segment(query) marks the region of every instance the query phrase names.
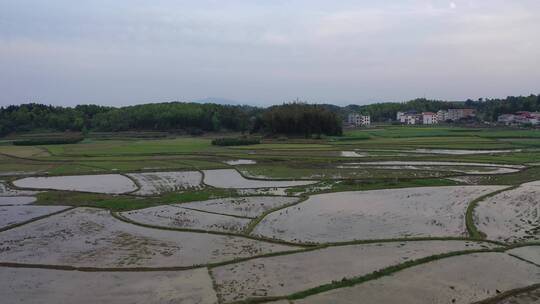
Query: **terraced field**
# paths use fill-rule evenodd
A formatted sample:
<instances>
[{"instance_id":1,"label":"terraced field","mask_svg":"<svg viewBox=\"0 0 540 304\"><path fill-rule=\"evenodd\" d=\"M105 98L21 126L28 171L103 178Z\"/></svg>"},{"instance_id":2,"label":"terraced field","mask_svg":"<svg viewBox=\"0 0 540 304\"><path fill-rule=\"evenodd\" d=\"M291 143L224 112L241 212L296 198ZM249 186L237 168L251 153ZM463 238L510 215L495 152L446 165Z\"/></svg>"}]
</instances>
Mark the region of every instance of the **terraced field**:
<instances>
[{"instance_id":1,"label":"terraced field","mask_svg":"<svg viewBox=\"0 0 540 304\"><path fill-rule=\"evenodd\" d=\"M210 138L194 138L87 140L77 144L44 146L0 146L0 270L2 303L279 303L374 303L538 303L540 293L540 150L522 137L515 141L510 131L431 129L389 127L378 130L356 130L342 137L316 140L265 140L263 144L234 147L210 146ZM537 134L519 133L535 139Z\"/></svg>"}]
</instances>

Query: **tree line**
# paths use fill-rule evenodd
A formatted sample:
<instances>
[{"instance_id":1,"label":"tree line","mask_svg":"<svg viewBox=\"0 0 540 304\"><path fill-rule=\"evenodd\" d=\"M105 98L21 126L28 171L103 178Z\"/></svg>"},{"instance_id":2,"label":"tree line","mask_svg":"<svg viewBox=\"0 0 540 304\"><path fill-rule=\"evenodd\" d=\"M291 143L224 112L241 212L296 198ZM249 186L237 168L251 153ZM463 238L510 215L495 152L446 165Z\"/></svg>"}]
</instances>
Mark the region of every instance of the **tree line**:
<instances>
[{"instance_id":1,"label":"tree line","mask_svg":"<svg viewBox=\"0 0 540 304\"><path fill-rule=\"evenodd\" d=\"M106 132L127 131L168 131L185 130L194 134L207 131L225 131L248 132L266 134L281 134L305 136L336 135L341 134L342 120L351 112L361 112L370 115L372 120L382 122L394 120L398 111L415 110L419 112L435 112L442 109L469 107L476 109L479 119L496 122L498 115L520 111L540 111L540 95L512 97L501 99L490 99L468 100L461 102L451 102L421 98L402 103L395 102L377 103L366 105L351 105L343 107L328 104L316 105L299 102L293 102L267 108L228 105L173 102L137 105L117 108L97 105L80 105L73 107L54 106L34 103L0 107L0 137L15 132L44 131L73 131L77 132L98 131Z\"/></svg>"},{"instance_id":2,"label":"tree line","mask_svg":"<svg viewBox=\"0 0 540 304\"><path fill-rule=\"evenodd\" d=\"M341 122L335 114L319 106L299 103L273 107L266 109L248 106L238 106L228 105L171 102L167 103L147 104L117 108L93 105L81 105L74 107L61 107L33 103L0 108L0 137L15 132L44 131L71 131L80 132L95 131L106 132L129 131L173 131L182 130L196 134L207 131L227 131L296 134L306 135L317 134L325 134L332 135L341 133Z\"/></svg>"}]
</instances>

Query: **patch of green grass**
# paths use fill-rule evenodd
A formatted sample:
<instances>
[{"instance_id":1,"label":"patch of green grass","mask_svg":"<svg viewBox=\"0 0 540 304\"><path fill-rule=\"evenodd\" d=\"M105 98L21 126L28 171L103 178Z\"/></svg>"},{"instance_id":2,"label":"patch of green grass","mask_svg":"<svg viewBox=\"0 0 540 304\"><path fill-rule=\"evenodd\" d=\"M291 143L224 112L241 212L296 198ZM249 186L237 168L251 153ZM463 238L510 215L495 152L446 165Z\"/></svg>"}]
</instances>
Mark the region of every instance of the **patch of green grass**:
<instances>
[{"instance_id":1,"label":"patch of green grass","mask_svg":"<svg viewBox=\"0 0 540 304\"><path fill-rule=\"evenodd\" d=\"M25 158L37 156L47 156L48 152L44 149L40 147L30 146L21 146L7 145L4 145L0 146L0 153L16 157L20 157Z\"/></svg>"},{"instance_id":2,"label":"patch of green grass","mask_svg":"<svg viewBox=\"0 0 540 304\"><path fill-rule=\"evenodd\" d=\"M324 144L304 143L267 143L263 144L243 146L233 147L229 149L250 150L299 150L297 149L304 150L317 150L334 149L331 145Z\"/></svg>"},{"instance_id":3,"label":"patch of green grass","mask_svg":"<svg viewBox=\"0 0 540 304\"><path fill-rule=\"evenodd\" d=\"M89 207L93 207L106 209L118 212L146 208L160 205L189 202L203 200L225 197L230 197L237 196L236 191L232 190L222 189L206 188L206 189L195 191L188 191L180 193L169 193L159 197L137 197L129 195L114 195L87 193L64 191L52 191L42 192L37 195L37 201L33 204L42 205L64 205L80 207L84 206Z\"/></svg>"},{"instance_id":4,"label":"patch of green grass","mask_svg":"<svg viewBox=\"0 0 540 304\"><path fill-rule=\"evenodd\" d=\"M405 169L401 170L385 169L369 167L355 168L337 168L338 163L318 162L320 163L288 162L282 162L279 164L263 164L240 166L237 168L246 175L256 177L276 179L369 179L392 178L401 178L410 177L419 178L436 177L456 175L456 173L448 170L409 170Z\"/></svg>"},{"instance_id":5,"label":"patch of green grass","mask_svg":"<svg viewBox=\"0 0 540 304\"><path fill-rule=\"evenodd\" d=\"M61 163L56 165L52 168L47 171L49 175L76 175L89 174L104 173L108 171L106 169L99 168L92 166L87 166L82 164L76 163Z\"/></svg>"},{"instance_id":6,"label":"patch of green grass","mask_svg":"<svg viewBox=\"0 0 540 304\"><path fill-rule=\"evenodd\" d=\"M361 191L385 189L405 188L416 187L454 186L460 184L457 182L442 178L407 179L391 178L393 179L352 180L336 181L326 181L319 184L295 187L288 190L287 193L292 195L298 193L305 193L305 195L310 195L333 192L356 191Z\"/></svg>"},{"instance_id":7,"label":"patch of green grass","mask_svg":"<svg viewBox=\"0 0 540 304\"><path fill-rule=\"evenodd\" d=\"M540 166L536 166L525 169L519 172L507 174L484 176L479 183L481 184L502 185L518 185L523 183L535 181L540 179Z\"/></svg>"},{"instance_id":8,"label":"patch of green grass","mask_svg":"<svg viewBox=\"0 0 540 304\"><path fill-rule=\"evenodd\" d=\"M51 169L54 165L50 163L29 161L25 160L16 159L0 155L0 173L19 172L38 172L45 171Z\"/></svg>"},{"instance_id":9,"label":"patch of green grass","mask_svg":"<svg viewBox=\"0 0 540 304\"><path fill-rule=\"evenodd\" d=\"M142 140L96 140L73 145L63 145L45 146L53 155L76 156L109 156L132 155L143 155L176 154L203 152L207 152L218 148L211 146L210 139L202 138L178 138L174 139Z\"/></svg>"}]
</instances>

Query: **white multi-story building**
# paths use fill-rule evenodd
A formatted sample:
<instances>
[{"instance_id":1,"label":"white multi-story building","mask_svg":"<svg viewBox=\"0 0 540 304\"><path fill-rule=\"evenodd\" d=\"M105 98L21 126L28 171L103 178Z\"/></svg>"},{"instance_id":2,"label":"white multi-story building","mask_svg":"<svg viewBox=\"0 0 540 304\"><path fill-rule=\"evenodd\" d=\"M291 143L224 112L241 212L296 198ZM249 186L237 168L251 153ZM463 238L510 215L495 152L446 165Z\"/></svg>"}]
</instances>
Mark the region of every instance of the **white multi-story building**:
<instances>
[{"instance_id":1,"label":"white multi-story building","mask_svg":"<svg viewBox=\"0 0 540 304\"><path fill-rule=\"evenodd\" d=\"M350 113L348 117L348 122L350 125L359 126L366 126L370 125L371 121L370 120L370 116L368 115L363 115L356 113Z\"/></svg>"},{"instance_id":2,"label":"white multi-story building","mask_svg":"<svg viewBox=\"0 0 540 304\"><path fill-rule=\"evenodd\" d=\"M448 116L448 112L444 110L439 110L437 113L437 118L438 122L444 122L449 119Z\"/></svg>"},{"instance_id":3,"label":"white multi-story building","mask_svg":"<svg viewBox=\"0 0 540 304\"><path fill-rule=\"evenodd\" d=\"M465 118L472 117L476 116L476 111L473 109L461 108L463 109L448 109L448 117L447 119L454 121L461 120L459 119Z\"/></svg>"},{"instance_id":4,"label":"white multi-story building","mask_svg":"<svg viewBox=\"0 0 540 304\"><path fill-rule=\"evenodd\" d=\"M430 112L423 112L422 115L422 123L425 125L437 124L438 122L438 117L436 113Z\"/></svg>"},{"instance_id":5,"label":"white multi-story building","mask_svg":"<svg viewBox=\"0 0 540 304\"><path fill-rule=\"evenodd\" d=\"M406 117L405 118L406 124L411 125L421 124L422 122L422 115L420 114L408 114L404 116Z\"/></svg>"},{"instance_id":6,"label":"white multi-story building","mask_svg":"<svg viewBox=\"0 0 540 304\"><path fill-rule=\"evenodd\" d=\"M406 112L397 112L396 119L399 122L403 124L413 125L422 123L422 115L418 114L414 111L410 111Z\"/></svg>"},{"instance_id":7,"label":"white multi-story building","mask_svg":"<svg viewBox=\"0 0 540 304\"><path fill-rule=\"evenodd\" d=\"M399 112L401 111L397 112L396 116L396 120L400 122L401 123L405 123L405 114L407 113L403 112Z\"/></svg>"}]
</instances>

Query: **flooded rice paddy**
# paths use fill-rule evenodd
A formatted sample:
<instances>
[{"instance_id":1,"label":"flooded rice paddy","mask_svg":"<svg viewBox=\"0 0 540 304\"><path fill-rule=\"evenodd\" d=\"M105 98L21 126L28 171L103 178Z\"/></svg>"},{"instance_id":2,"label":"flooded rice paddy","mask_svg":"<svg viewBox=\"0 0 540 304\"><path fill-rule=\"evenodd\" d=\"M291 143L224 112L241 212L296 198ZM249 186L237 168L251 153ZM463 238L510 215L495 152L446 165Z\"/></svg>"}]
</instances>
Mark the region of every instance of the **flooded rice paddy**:
<instances>
[{"instance_id":1,"label":"flooded rice paddy","mask_svg":"<svg viewBox=\"0 0 540 304\"><path fill-rule=\"evenodd\" d=\"M415 149L414 152L424 154L434 154L457 155L463 155L486 154L493 154L508 153L512 153L521 152L523 149L501 150L475 150L455 149Z\"/></svg>"},{"instance_id":2,"label":"flooded rice paddy","mask_svg":"<svg viewBox=\"0 0 540 304\"><path fill-rule=\"evenodd\" d=\"M299 199L288 197L242 197L238 198L227 198L204 201L153 207L121 213L122 216L134 222L145 224L172 228L189 229L197 229L210 231L227 232L242 232L249 224L253 220L258 216L271 209L296 202Z\"/></svg>"},{"instance_id":3,"label":"flooded rice paddy","mask_svg":"<svg viewBox=\"0 0 540 304\"><path fill-rule=\"evenodd\" d=\"M0 229L30 221L31 220L50 214L51 214L70 208L65 206L0 206ZM0 254L2 251L0 248Z\"/></svg>"},{"instance_id":4,"label":"flooded rice paddy","mask_svg":"<svg viewBox=\"0 0 540 304\"><path fill-rule=\"evenodd\" d=\"M223 162L226 164L235 166L236 165L250 165L258 163L254 160L246 159L239 159L235 160L228 160Z\"/></svg>"},{"instance_id":5,"label":"flooded rice paddy","mask_svg":"<svg viewBox=\"0 0 540 304\"><path fill-rule=\"evenodd\" d=\"M72 191L91 192L98 193L119 194L131 192L137 190L137 186L132 180L125 176L118 174L105 174L101 175L89 175L67 176L45 177L29 177L17 180L12 183L17 187L35 189L46 189Z\"/></svg>"},{"instance_id":6,"label":"flooded rice paddy","mask_svg":"<svg viewBox=\"0 0 540 304\"><path fill-rule=\"evenodd\" d=\"M135 180L140 187L141 188L132 194L137 195L157 195L165 193L185 190L190 189L196 189L201 187L202 179L202 174L197 171L185 171L181 172L159 172L137 173L126 174Z\"/></svg>"},{"instance_id":7,"label":"flooded rice paddy","mask_svg":"<svg viewBox=\"0 0 540 304\"><path fill-rule=\"evenodd\" d=\"M540 240L540 181L523 184L515 189L505 191L489 198L479 203L475 210L475 223L480 231L486 234L489 239L498 240L507 242L530 241L535 241Z\"/></svg>"},{"instance_id":8,"label":"flooded rice paddy","mask_svg":"<svg viewBox=\"0 0 540 304\"><path fill-rule=\"evenodd\" d=\"M274 296L283 296L322 285L330 282L363 275L397 264L429 256L448 252L486 248L493 248L493 244L461 241L420 241L416 242L397 242L355 245L332 247L300 253L264 258L255 259L230 265L221 266L213 269L212 273L216 283L219 296L227 302L239 301L251 298Z\"/></svg>"},{"instance_id":9,"label":"flooded rice paddy","mask_svg":"<svg viewBox=\"0 0 540 304\"><path fill-rule=\"evenodd\" d=\"M254 196L252 197L248 197L226 198L180 204L179 206L199 210L236 216L250 217L254 218L271 209L284 206L295 202L300 199L293 197L260 196Z\"/></svg>"},{"instance_id":10,"label":"flooded rice paddy","mask_svg":"<svg viewBox=\"0 0 540 304\"><path fill-rule=\"evenodd\" d=\"M360 152L352 151L341 151L340 155L343 157L364 157L369 156L367 155L369 154Z\"/></svg>"},{"instance_id":11,"label":"flooded rice paddy","mask_svg":"<svg viewBox=\"0 0 540 304\"><path fill-rule=\"evenodd\" d=\"M98 267L165 267L190 266L216 262L280 251L295 249L295 247L263 242L240 237L226 236L201 233L161 230L142 227L121 221L111 216L108 211L91 208L78 208L37 221L0 233L0 262Z\"/></svg>"},{"instance_id":12,"label":"flooded rice paddy","mask_svg":"<svg viewBox=\"0 0 540 304\"><path fill-rule=\"evenodd\" d=\"M505 174L518 172L524 168L524 166L516 165L487 164L481 163L448 162L420 161L383 161L381 162L363 162L347 163L337 166L337 168L344 169L365 169L370 168L392 170L413 170L436 171L443 171L460 173L478 175Z\"/></svg>"},{"instance_id":13,"label":"flooded rice paddy","mask_svg":"<svg viewBox=\"0 0 540 304\"><path fill-rule=\"evenodd\" d=\"M311 242L328 242L373 239L438 236L462 236L466 235L465 215L468 204L473 200L481 196L505 188L502 186L451 186L447 187L429 187L379 190L352 192L343 192L314 195L302 203L273 212L266 217L255 227L253 234L290 241Z\"/></svg>"},{"instance_id":14,"label":"flooded rice paddy","mask_svg":"<svg viewBox=\"0 0 540 304\"><path fill-rule=\"evenodd\" d=\"M533 263L540 266L540 244L535 244L537 245L529 246L525 246L514 248L510 250L507 251L507 253L518 257Z\"/></svg>"},{"instance_id":15,"label":"flooded rice paddy","mask_svg":"<svg viewBox=\"0 0 540 304\"><path fill-rule=\"evenodd\" d=\"M184 208L179 205L170 205L168 206L161 206L126 212L121 213L122 216L134 222L150 225L174 228L196 229L212 231L233 232L240 232L250 223L251 219L212 213Z\"/></svg>"},{"instance_id":16,"label":"flooded rice paddy","mask_svg":"<svg viewBox=\"0 0 540 304\"><path fill-rule=\"evenodd\" d=\"M25 205L30 204L36 201L36 198L32 196L5 196L7 197L0 196L0 206L22 205Z\"/></svg>"},{"instance_id":17,"label":"flooded rice paddy","mask_svg":"<svg viewBox=\"0 0 540 304\"><path fill-rule=\"evenodd\" d=\"M338 289L318 294L293 303L297 304L356 303L359 298L364 303L391 304L399 303L404 304L422 304L445 303L467 304L493 297L501 293L518 288L522 288L540 282L540 272L538 268L504 253L477 253L473 254L445 258L405 269L390 276L385 276L356 286Z\"/></svg>"},{"instance_id":18,"label":"flooded rice paddy","mask_svg":"<svg viewBox=\"0 0 540 304\"><path fill-rule=\"evenodd\" d=\"M233 169L221 169L217 170L204 170L204 183L210 186L221 188L235 188L239 189L246 188L271 188L288 187L306 185L316 183L316 181L284 181L262 180L246 179L237 171Z\"/></svg>"},{"instance_id":19,"label":"flooded rice paddy","mask_svg":"<svg viewBox=\"0 0 540 304\"><path fill-rule=\"evenodd\" d=\"M0 197L21 196L33 196L40 193L36 191L24 190L13 189L8 186L5 182L1 181L0 182Z\"/></svg>"},{"instance_id":20,"label":"flooded rice paddy","mask_svg":"<svg viewBox=\"0 0 540 304\"><path fill-rule=\"evenodd\" d=\"M3 282L0 286L0 291L3 303L77 303L84 304L107 303L123 304L136 303L152 304L175 303L198 304L214 304L218 302L212 287L212 282L207 270L202 268L177 272L164 271L146 272L88 272L42 269L32 269L0 267L0 276Z\"/></svg>"}]
</instances>

